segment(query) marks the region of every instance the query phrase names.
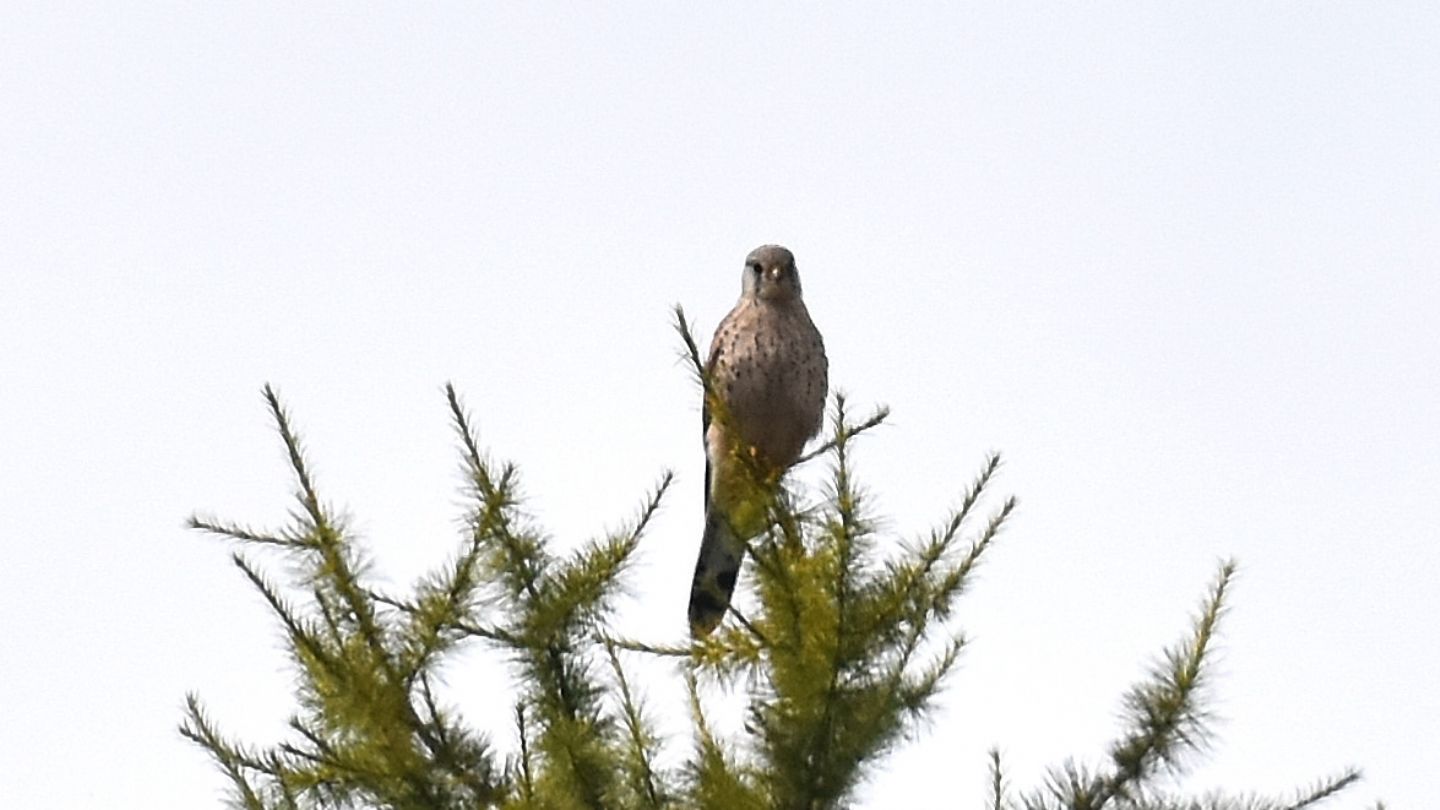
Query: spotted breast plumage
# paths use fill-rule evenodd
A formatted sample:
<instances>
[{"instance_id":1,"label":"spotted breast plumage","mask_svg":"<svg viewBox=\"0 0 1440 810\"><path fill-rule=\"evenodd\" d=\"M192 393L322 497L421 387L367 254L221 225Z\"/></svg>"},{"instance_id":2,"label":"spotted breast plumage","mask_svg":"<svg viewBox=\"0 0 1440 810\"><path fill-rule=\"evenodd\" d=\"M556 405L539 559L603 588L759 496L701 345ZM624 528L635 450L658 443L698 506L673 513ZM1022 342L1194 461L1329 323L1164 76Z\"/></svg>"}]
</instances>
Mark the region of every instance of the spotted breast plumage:
<instances>
[{"instance_id":1,"label":"spotted breast plumage","mask_svg":"<svg viewBox=\"0 0 1440 810\"><path fill-rule=\"evenodd\" d=\"M712 633L728 609L748 540L765 529L763 509L756 509L753 480L757 471L775 480L798 459L807 441L817 433L823 418L828 368L822 339L802 300L800 279L790 250L770 244L752 251L746 259L740 299L713 334L707 368L712 394L725 412L723 419L713 417L708 399L703 417L706 460L705 525L693 579L688 614L692 633L696 638Z\"/></svg>"}]
</instances>

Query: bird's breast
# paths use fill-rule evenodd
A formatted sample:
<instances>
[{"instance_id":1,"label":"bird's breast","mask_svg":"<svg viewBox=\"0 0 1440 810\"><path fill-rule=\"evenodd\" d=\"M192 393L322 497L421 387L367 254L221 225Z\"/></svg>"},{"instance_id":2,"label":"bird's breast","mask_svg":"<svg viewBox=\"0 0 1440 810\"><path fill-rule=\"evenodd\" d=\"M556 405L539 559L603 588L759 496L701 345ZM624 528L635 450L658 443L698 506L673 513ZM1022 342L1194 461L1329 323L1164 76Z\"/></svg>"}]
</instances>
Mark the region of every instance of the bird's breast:
<instances>
[{"instance_id":1,"label":"bird's breast","mask_svg":"<svg viewBox=\"0 0 1440 810\"><path fill-rule=\"evenodd\" d=\"M826 391L826 365L820 337L804 310L794 314L759 306L748 327L732 333L712 372L718 391L730 413L731 423L745 441L756 448L773 464L786 467L798 457L806 441L819 429Z\"/></svg>"}]
</instances>

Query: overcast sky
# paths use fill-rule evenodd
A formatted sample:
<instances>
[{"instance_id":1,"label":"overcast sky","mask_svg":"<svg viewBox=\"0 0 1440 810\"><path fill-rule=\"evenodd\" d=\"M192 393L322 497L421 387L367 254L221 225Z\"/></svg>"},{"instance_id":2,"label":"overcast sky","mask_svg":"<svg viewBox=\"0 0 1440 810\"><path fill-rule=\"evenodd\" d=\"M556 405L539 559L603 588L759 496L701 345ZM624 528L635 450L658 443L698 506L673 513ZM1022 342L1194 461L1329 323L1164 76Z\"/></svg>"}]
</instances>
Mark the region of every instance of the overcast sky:
<instances>
[{"instance_id":1,"label":"overcast sky","mask_svg":"<svg viewBox=\"0 0 1440 810\"><path fill-rule=\"evenodd\" d=\"M285 520L290 482L258 391L273 382L293 411L325 496L350 514L384 582L399 588L447 557L459 541L459 473L440 386L455 382L493 454L521 463L532 511L564 548L626 520L666 467L678 485L648 537L619 626L638 638L678 640L701 526L699 397L678 356L667 308L683 303L705 339L738 295L743 256L766 241L792 247L831 360L831 379L862 409L889 403L893 423L859 445L858 468L897 538L938 522L991 449L1007 458L997 489L1023 503L960 610L972 641L936 722L863 790L865 807L962 807L982 802L987 747L1000 746L1017 787L1040 784L1047 764L1100 761L1124 691L1163 647L1181 637L1221 558L1241 562L1217 661L1218 742L1188 785L1283 791L1354 763L1368 775L1348 801L1426 806L1440 752L1440 630L1440 7L1433 3L778 4L450 5L50 4L0 5L0 614L0 806L133 808L219 806L223 777L175 731L187 689L202 693L220 726L259 744L282 736L292 682L276 627L219 542L181 529L193 510L265 526ZM508 711L486 658L475 654L449 668L450 696L483 723ZM645 683L659 714L681 711L677 678L663 667Z\"/></svg>"}]
</instances>

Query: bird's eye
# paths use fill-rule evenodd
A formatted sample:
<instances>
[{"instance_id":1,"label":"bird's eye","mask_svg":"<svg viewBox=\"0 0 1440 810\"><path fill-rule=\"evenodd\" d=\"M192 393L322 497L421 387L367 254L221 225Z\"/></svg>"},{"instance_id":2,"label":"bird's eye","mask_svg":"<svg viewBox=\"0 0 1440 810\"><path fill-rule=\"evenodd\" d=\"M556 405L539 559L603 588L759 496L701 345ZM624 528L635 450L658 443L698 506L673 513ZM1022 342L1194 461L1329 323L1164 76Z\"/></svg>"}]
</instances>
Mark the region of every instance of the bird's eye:
<instances>
[{"instance_id":1,"label":"bird's eye","mask_svg":"<svg viewBox=\"0 0 1440 810\"><path fill-rule=\"evenodd\" d=\"M746 263L747 270L757 275L761 275L762 268L759 262L752 261Z\"/></svg>"}]
</instances>

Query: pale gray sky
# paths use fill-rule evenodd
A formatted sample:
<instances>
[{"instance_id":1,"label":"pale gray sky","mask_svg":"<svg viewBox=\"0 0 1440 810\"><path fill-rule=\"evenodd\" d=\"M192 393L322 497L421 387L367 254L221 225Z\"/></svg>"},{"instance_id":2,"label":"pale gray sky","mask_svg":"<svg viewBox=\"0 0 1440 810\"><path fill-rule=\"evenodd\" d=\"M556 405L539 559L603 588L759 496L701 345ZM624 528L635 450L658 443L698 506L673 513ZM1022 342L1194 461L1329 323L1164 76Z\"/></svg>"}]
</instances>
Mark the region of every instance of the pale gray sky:
<instances>
[{"instance_id":1,"label":"pale gray sky","mask_svg":"<svg viewBox=\"0 0 1440 810\"><path fill-rule=\"evenodd\" d=\"M1219 744L1190 785L1275 791L1356 763L1369 777L1350 797L1423 807L1439 755L1440 604L1440 7L1432 3L1093 3L726 5L230 5L3 4L0 14L0 612L9 619L0 664L0 803L6 807L216 807L223 780L174 730L186 690L199 690L223 727L265 743L283 732L290 678L272 620L218 543L180 529L193 509L265 525L284 520L289 480L257 391L274 382L294 411L327 496L350 512L390 583L406 583L455 547L459 477L440 386L449 379L464 392L488 447L523 464L533 512L566 544L625 520L666 466L679 484L650 536L621 625L638 637L678 639L700 525L698 403L667 318L679 301L707 334L736 298L744 253L770 240L793 248L832 360L832 378L860 406L891 404L894 423L860 446L860 471L900 536L940 519L990 448L1007 454L1001 487L1023 503L961 611L973 641L936 724L865 789L866 806L966 806L982 801L987 746L1003 748L1016 784L1038 784L1048 763L1101 757L1124 690L1185 627L1221 556L1241 560L1218 671ZM451 668L452 697L483 718L499 712L494 675L478 655ZM664 670L647 683L659 711L679 710Z\"/></svg>"}]
</instances>

